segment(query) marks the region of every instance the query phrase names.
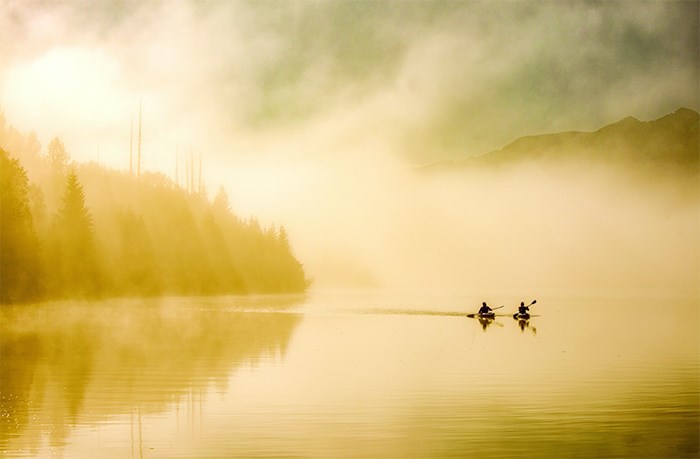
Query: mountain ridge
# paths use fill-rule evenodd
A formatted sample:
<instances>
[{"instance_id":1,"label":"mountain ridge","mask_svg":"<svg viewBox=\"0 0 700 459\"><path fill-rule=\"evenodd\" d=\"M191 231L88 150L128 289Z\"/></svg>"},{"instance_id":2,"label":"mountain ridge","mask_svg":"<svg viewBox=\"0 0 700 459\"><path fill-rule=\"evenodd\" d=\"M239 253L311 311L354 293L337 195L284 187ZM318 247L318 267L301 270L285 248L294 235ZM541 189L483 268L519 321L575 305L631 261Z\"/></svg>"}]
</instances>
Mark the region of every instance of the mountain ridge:
<instances>
[{"instance_id":1,"label":"mountain ridge","mask_svg":"<svg viewBox=\"0 0 700 459\"><path fill-rule=\"evenodd\" d=\"M566 131L520 137L501 148L481 155L462 160L435 164L427 168L482 166L500 167L512 164L537 161L554 162L581 160L608 163L629 163L645 169L657 168L679 170L697 174L700 167L700 114L693 110L683 107L652 121L641 121L634 117L629 116L593 131Z\"/></svg>"}]
</instances>

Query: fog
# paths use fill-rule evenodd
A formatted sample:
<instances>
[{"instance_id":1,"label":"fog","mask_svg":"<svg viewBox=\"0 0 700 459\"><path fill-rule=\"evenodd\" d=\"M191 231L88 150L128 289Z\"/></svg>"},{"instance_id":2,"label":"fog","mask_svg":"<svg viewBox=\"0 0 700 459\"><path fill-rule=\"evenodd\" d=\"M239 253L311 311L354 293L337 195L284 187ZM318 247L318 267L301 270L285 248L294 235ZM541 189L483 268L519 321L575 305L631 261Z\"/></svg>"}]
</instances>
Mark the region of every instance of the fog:
<instances>
[{"instance_id":1,"label":"fog","mask_svg":"<svg viewBox=\"0 0 700 459\"><path fill-rule=\"evenodd\" d=\"M340 180L331 172L288 199L289 208L276 214L288 223L296 247L316 281L322 284L349 284L361 287L382 286L415 289L443 289L452 291L517 293L570 290L697 293L700 224L696 187L680 192L675 183L647 183L623 178L620 170L612 171L591 167L526 165L503 171L454 171L427 173L399 169L350 174Z\"/></svg>"},{"instance_id":2,"label":"fog","mask_svg":"<svg viewBox=\"0 0 700 459\"><path fill-rule=\"evenodd\" d=\"M600 289L673 290L698 294L700 228L697 195L671 178L622 178L619 171L581 163L558 166L528 163L500 169L462 169L427 171L419 166L452 159L459 160L495 150L521 136L566 130L593 130L631 115L643 120L655 119L684 106L698 111L698 5L691 2L596 3L476 2L103 2L88 6L80 2L45 3L9 0L0 9L0 106L8 121L22 131L35 131L45 148L51 138L59 135L75 160L128 171L129 132L143 106L143 169L174 176L176 156L192 152L203 157L203 172L210 196L222 184L228 192L235 213L286 226L295 252L316 287L384 287L481 291L516 291L533 297L543 289Z\"/></svg>"}]
</instances>

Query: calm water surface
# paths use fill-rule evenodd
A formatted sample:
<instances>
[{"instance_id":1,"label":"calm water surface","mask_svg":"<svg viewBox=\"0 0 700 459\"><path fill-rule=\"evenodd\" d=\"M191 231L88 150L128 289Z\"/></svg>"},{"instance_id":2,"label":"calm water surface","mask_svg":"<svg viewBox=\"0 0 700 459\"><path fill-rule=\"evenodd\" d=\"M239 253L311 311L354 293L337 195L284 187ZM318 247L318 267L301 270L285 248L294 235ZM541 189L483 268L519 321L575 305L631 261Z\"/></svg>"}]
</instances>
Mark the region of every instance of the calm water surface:
<instances>
[{"instance_id":1,"label":"calm water surface","mask_svg":"<svg viewBox=\"0 0 700 459\"><path fill-rule=\"evenodd\" d=\"M539 315L520 323L510 316L520 298L506 298L502 316L487 324L465 317L481 299L455 295L357 294L313 294L306 298L278 297L143 300L15 306L0 310L0 450L5 457L126 458L159 457L438 458L442 457L635 458L699 457L700 377L698 299L608 296L604 299L562 295L540 298L531 311Z\"/></svg>"}]
</instances>

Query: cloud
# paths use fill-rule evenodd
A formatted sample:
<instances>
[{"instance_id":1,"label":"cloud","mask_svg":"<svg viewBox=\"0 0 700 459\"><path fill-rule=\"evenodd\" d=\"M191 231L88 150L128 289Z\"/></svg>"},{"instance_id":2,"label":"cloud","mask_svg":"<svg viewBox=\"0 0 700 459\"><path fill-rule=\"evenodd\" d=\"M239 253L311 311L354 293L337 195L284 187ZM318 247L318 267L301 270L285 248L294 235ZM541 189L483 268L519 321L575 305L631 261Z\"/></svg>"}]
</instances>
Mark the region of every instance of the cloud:
<instances>
[{"instance_id":1,"label":"cloud","mask_svg":"<svg viewBox=\"0 0 700 459\"><path fill-rule=\"evenodd\" d=\"M509 247L516 251L523 272L532 254L511 243L501 246L488 234L498 235L501 227L480 224L492 218L506 225L508 217L494 212L514 205L506 199L474 208L475 223L462 203L481 189L439 181L433 186L415 182L409 166L482 153L502 147L519 136L565 130L592 130L631 115L643 120L657 118L683 105L698 110L698 2L498 2L186 1L151 1L55 2L8 0L0 5L0 104L9 122L24 130L36 130L44 143L59 134L76 160L93 160L99 143L103 163L126 169L130 119L137 117L139 100L143 101L146 169L172 173L176 149L204 154L204 173L211 187L227 186L236 211L287 225L301 257L341 268L338 258L347 257L356 278L380 278L357 267L366 261L383 272L416 281L425 268L443 273L455 283L469 270L477 283L481 275L467 263L470 248L477 250L472 223L496 250L494 256L480 258L491 273L504 265L513 278L521 271L508 264ZM418 262L395 264L414 248ZM440 261L451 254L455 261L440 271ZM423 242L437 234L449 244Z\"/></svg>"},{"instance_id":2,"label":"cloud","mask_svg":"<svg viewBox=\"0 0 700 459\"><path fill-rule=\"evenodd\" d=\"M5 69L32 59L42 59L56 47L98 50L119 64L121 81L133 99L146 96L159 107L147 107L175 132L194 131L180 143L235 143L235 137L317 122L318 118L338 114L340 105L350 111L394 98L395 113L386 105L394 129L386 134L415 162L482 153L499 147L518 136L554 130L591 129L629 115L650 119L684 105L697 109L698 52L697 4L656 2L564 3L417 2L408 4L389 2L183 2L102 2L86 7L80 3L9 2L4 27ZM653 83L653 98L644 102Z\"/></svg>"}]
</instances>

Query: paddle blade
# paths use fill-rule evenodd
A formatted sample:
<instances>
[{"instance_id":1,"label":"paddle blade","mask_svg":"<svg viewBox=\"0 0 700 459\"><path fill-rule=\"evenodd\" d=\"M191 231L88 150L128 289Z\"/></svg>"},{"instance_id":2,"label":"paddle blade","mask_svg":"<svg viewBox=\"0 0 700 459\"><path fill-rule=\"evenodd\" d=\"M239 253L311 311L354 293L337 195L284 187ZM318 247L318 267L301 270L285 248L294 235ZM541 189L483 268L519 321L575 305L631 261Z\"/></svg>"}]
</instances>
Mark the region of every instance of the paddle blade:
<instances>
[{"instance_id":1,"label":"paddle blade","mask_svg":"<svg viewBox=\"0 0 700 459\"><path fill-rule=\"evenodd\" d=\"M538 300L533 300L531 304L532 305L536 303L537 301Z\"/></svg>"}]
</instances>

